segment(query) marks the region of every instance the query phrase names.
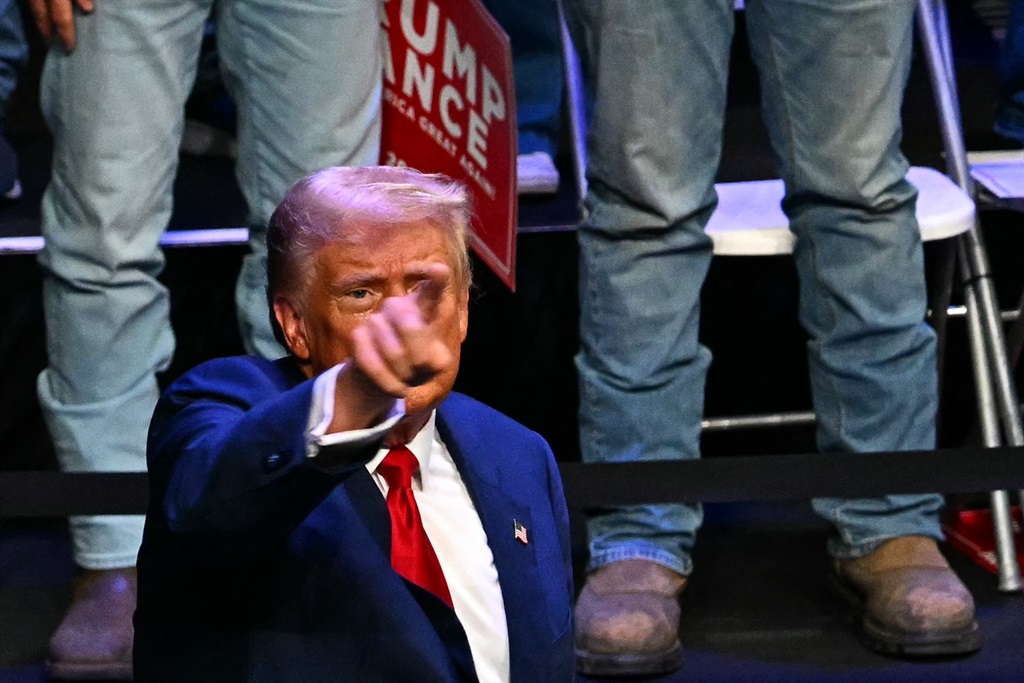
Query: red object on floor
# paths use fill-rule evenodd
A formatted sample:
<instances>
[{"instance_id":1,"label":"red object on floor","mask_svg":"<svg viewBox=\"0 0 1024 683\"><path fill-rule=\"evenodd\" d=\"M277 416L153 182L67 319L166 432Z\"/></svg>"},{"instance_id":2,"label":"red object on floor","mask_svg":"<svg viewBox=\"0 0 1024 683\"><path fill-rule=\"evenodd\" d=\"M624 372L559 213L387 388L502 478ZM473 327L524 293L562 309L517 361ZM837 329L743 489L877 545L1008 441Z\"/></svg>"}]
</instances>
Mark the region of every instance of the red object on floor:
<instances>
[{"instance_id":1,"label":"red object on floor","mask_svg":"<svg viewBox=\"0 0 1024 683\"><path fill-rule=\"evenodd\" d=\"M975 510L961 510L950 515L943 524L943 529L947 537L949 544L992 573L998 571L995 550L995 537L991 511L987 509L977 509ZM1019 507L1013 507L1011 511L1012 524L1018 562L1024 570L1024 541L1021 536L1020 511Z\"/></svg>"}]
</instances>

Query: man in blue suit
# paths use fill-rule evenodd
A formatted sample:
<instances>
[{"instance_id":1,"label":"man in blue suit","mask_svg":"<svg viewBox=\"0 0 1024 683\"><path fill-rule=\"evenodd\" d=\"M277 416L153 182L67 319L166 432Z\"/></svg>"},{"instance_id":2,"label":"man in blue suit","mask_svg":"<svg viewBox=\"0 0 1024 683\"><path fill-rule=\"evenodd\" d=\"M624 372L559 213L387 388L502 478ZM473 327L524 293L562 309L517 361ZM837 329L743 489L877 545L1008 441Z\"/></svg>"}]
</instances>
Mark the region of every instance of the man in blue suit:
<instances>
[{"instance_id":1,"label":"man in blue suit","mask_svg":"<svg viewBox=\"0 0 1024 683\"><path fill-rule=\"evenodd\" d=\"M134 658L136 681L359 681L468 681L529 683L572 680L571 575L566 508L553 456L543 438L468 397L451 393L468 324L469 265L465 239L470 210L463 186L406 168L328 168L297 183L275 212L269 228L268 294L277 333L292 355L273 363L252 356L218 360L199 366L170 386L157 407L150 433L151 502L139 562L139 591ZM398 457L408 468L404 481L393 478Z\"/></svg>"}]
</instances>

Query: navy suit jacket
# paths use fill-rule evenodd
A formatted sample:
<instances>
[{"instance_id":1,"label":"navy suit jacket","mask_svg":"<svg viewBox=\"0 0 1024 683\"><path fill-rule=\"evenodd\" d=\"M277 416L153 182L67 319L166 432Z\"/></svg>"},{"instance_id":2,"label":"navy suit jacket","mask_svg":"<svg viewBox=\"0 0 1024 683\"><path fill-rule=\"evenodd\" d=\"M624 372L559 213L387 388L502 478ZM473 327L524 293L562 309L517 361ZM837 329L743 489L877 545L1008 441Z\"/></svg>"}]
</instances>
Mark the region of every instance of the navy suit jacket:
<instances>
[{"instance_id":1,"label":"navy suit jacket","mask_svg":"<svg viewBox=\"0 0 1024 683\"><path fill-rule=\"evenodd\" d=\"M134 655L137 681L189 683L241 681L315 683L322 681L439 683L476 680L466 636L453 611L436 597L399 577L389 564L390 520L384 498L363 465L379 448L376 443L334 452L356 459L340 473L325 473L306 458L304 441L313 386L288 358L271 363L251 356L210 361L185 375L166 391L155 412L149 439L151 499L139 561L139 592ZM453 393L439 408L436 423L478 511L492 551L504 600L510 644L512 682L573 681L570 557L567 513L555 463L546 442L538 435L468 397ZM527 545L514 538L514 519L527 528Z\"/></svg>"}]
</instances>

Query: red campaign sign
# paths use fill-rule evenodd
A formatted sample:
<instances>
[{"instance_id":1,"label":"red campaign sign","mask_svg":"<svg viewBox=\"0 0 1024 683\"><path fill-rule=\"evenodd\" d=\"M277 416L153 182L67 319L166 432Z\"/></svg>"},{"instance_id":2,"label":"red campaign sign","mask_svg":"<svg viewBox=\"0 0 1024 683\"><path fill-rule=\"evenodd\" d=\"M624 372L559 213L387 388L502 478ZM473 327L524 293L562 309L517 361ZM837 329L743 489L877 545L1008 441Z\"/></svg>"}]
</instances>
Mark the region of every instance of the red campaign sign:
<instances>
[{"instance_id":1,"label":"red campaign sign","mask_svg":"<svg viewBox=\"0 0 1024 683\"><path fill-rule=\"evenodd\" d=\"M386 0L384 17L385 39L381 163L403 165L425 172L442 173L464 182L473 195L475 216L471 225L470 245L482 259L514 292L517 215L516 154L516 119L510 44L506 35L478 0Z\"/></svg>"}]
</instances>

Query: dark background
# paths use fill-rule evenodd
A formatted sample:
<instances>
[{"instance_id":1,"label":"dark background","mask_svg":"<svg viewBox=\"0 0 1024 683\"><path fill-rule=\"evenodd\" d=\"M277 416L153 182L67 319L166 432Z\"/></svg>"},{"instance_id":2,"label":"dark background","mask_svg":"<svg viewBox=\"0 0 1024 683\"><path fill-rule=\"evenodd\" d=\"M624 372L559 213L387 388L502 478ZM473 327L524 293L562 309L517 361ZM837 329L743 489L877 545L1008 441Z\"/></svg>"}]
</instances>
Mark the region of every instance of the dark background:
<instances>
[{"instance_id":1,"label":"dark background","mask_svg":"<svg viewBox=\"0 0 1024 683\"><path fill-rule=\"evenodd\" d=\"M803 681L1022 680L1024 622L1019 596L999 596L992 577L957 555L952 558L978 598L987 644L980 657L915 667L868 654L851 637L841 604L829 596L824 580L823 527L803 503L711 506L696 557L698 568L684 597L683 639L689 663L672 681ZM477 261L470 327L457 388L500 409L547 437L560 461L577 461L575 373L572 360L577 345L576 244L570 229L521 233L518 244L517 292L513 295ZM703 293L702 338L715 355L707 387L707 415L714 416L810 408L803 335L796 321L796 279L790 257L742 258L716 258ZM67 604L72 566L63 520L0 521L0 681L42 681L46 641ZM39 272L33 255L0 255L0 470L57 469L34 394L35 377L45 364ZM206 358L242 352L234 322L233 286L242 254L241 247L168 249L164 280L170 288L178 349L164 382ZM951 12L966 140L970 150L1020 148L991 132L997 46L979 11L965 2L953 2ZM7 130L20 154L26 196L16 205L0 207L0 236L39 235L39 199L48 176L50 143L36 106L42 47L37 44L12 107ZM719 174L722 181L770 178L776 173L758 111L757 81L740 24L735 45L723 160ZM246 219L229 160L184 156L179 174L172 228L240 227ZM966 445L975 439L974 402L962 320L950 321L940 430L942 446ZM984 201L979 210L1003 307L1015 308L1024 284L1022 213ZM924 63L916 56L904 109L905 151L913 164L942 168L941 144ZM813 430L805 427L766 432L704 435L703 446L707 457L813 451ZM520 214L525 229L572 225L577 215L567 143L558 159L564 179L556 198L522 200ZM573 541L579 565L586 558L580 534ZM953 508L979 503L977 498L953 497Z\"/></svg>"}]
</instances>

